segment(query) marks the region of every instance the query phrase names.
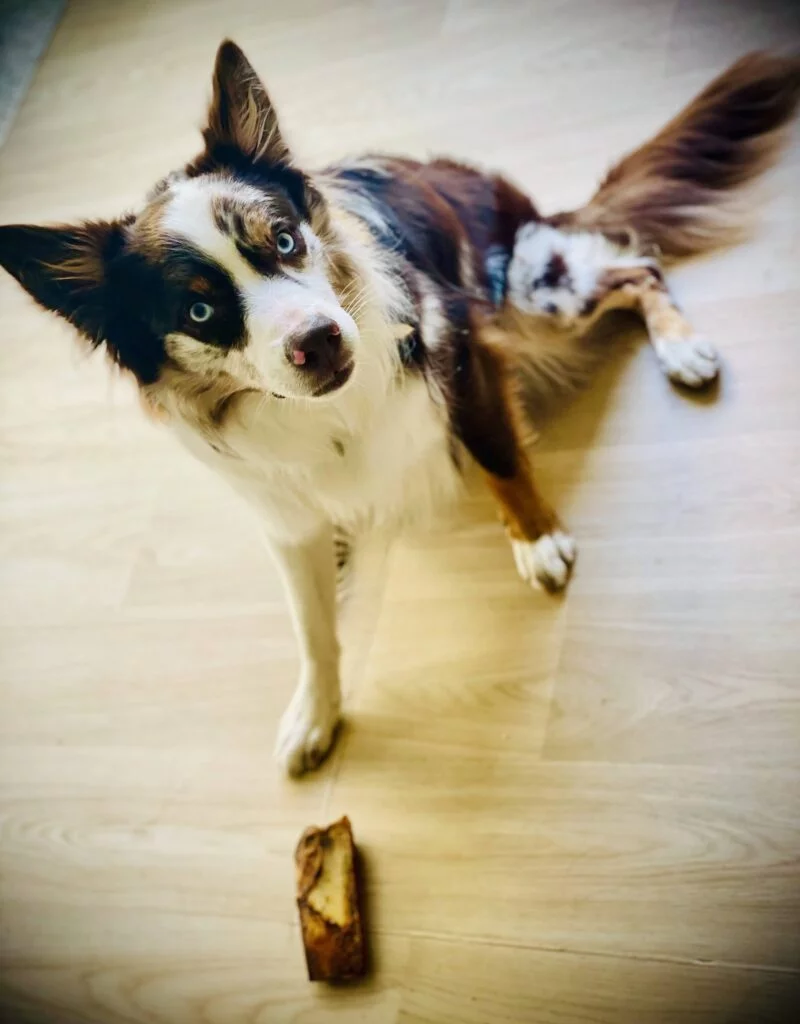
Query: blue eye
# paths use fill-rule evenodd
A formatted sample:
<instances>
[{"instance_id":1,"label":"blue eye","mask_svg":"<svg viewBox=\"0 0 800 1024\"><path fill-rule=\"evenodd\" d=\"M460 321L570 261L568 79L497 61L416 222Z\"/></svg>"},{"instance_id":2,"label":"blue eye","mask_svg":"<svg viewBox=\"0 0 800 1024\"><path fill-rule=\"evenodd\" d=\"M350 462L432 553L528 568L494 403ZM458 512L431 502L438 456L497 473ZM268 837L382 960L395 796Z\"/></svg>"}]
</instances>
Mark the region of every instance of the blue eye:
<instances>
[{"instance_id":1,"label":"blue eye","mask_svg":"<svg viewBox=\"0 0 800 1024\"><path fill-rule=\"evenodd\" d=\"M296 249L296 243L293 235L285 231L281 231L276 238L276 246L279 253L285 256L290 254Z\"/></svg>"},{"instance_id":2,"label":"blue eye","mask_svg":"<svg viewBox=\"0 0 800 1024\"><path fill-rule=\"evenodd\" d=\"M203 323L208 321L214 314L214 309L210 304L203 302L194 302L189 309L189 315L190 319L197 323Z\"/></svg>"}]
</instances>

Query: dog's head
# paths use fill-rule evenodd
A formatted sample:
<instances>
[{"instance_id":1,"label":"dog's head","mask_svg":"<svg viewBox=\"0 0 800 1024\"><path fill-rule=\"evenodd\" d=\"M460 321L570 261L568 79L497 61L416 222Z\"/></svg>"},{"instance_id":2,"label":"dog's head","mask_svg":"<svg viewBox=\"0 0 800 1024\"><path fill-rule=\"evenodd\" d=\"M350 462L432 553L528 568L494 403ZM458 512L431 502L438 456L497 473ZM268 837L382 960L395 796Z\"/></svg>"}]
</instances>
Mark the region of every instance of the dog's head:
<instances>
[{"instance_id":1,"label":"dog's head","mask_svg":"<svg viewBox=\"0 0 800 1024\"><path fill-rule=\"evenodd\" d=\"M267 391L285 398L312 398L332 394L346 384L358 359L360 339L356 301L357 277L352 262L337 240L325 201L310 179L295 166L266 91L239 47L227 41L218 49L203 153L196 160L158 185L140 214L114 221L55 227L9 226L0 228L0 262L40 304L70 321L95 347L104 344L112 360L133 373L143 386L156 382L166 368L201 379L229 377L233 386Z\"/></svg>"}]
</instances>

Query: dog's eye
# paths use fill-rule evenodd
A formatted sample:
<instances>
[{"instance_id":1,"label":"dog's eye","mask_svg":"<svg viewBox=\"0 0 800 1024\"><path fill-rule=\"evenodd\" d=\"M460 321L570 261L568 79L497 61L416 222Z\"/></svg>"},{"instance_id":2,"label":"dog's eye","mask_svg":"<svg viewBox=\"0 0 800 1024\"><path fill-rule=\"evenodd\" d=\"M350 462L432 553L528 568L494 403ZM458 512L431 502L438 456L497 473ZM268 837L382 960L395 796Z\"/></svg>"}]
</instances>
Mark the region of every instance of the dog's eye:
<instances>
[{"instance_id":1,"label":"dog's eye","mask_svg":"<svg viewBox=\"0 0 800 1024\"><path fill-rule=\"evenodd\" d=\"M289 255L295 250L296 246L295 238L288 231L281 231L276 238L276 246L279 253L284 256Z\"/></svg>"},{"instance_id":2,"label":"dog's eye","mask_svg":"<svg viewBox=\"0 0 800 1024\"><path fill-rule=\"evenodd\" d=\"M205 323L214 315L214 307L205 302L199 301L193 303L189 309L189 316L191 320L197 323Z\"/></svg>"}]
</instances>

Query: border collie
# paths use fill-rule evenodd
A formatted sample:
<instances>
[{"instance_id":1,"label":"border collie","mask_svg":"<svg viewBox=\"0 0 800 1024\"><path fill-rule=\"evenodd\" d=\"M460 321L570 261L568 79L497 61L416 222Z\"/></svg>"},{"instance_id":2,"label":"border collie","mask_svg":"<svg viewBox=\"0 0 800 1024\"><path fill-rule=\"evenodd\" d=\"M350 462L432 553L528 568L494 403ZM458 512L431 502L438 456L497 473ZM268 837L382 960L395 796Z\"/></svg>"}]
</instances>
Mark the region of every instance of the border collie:
<instances>
[{"instance_id":1,"label":"border collie","mask_svg":"<svg viewBox=\"0 0 800 1024\"><path fill-rule=\"evenodd\" d=\"M800 97L800 60L756 53L739 60L650 141L615 165L586 206L544 218L529 197L504 177L453 161L371 156L308 174L296 164L264 87L239 47L226 40L217 53L203 152L156 186L139 212L114 220L48 227L13 225L0 228L0 262L40 305L59 314L137 380L144 406L258 508L285 585L302 656L301 680L280 725L276 756L293 775L317 766L330 749L340 714L339 653L336 624L335 532L407 519L457 494L467 458L479 464L492 491L522 579L554 591L565 587L576 556L575 544L536 488L526 444L528 425L519 380L567 381L579 366L587 343L576 344L608 309L625 307L641 315L664 373L684 386L702 387L719 373L716 351L695 333L670 294L659 261L692 255L729 241L741 226L728 197L772 162Z\"/></svg>"}]
</instances>

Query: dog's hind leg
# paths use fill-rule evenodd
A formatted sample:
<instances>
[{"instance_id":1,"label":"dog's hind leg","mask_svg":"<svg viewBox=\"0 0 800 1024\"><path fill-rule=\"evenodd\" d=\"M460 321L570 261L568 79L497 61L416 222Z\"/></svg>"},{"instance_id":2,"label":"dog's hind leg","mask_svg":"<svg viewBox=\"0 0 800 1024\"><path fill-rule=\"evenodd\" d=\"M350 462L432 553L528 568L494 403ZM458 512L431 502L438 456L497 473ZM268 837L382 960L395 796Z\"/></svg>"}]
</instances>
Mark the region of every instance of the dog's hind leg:
<instances>
[{"instance_id":1,"label":"dog's hind leg","mask_svg":"<svg viewBox=\"0 0 800 1024\"><path fill-rule=\"evenodd\" d=\"M546 221L527 224L518 231L507 281L515 302L542 307L531 311L558 316L560 307L575 321L614 305L629 305L642 313L663 368L672 379L695 388L713 379L719 371L714 351L692 331L670 297L656 262L643 254L675 259L707 252L741 237L750 220L751 197L735 194L774 163L789 133L789 126L800 105L800 57L787 56L758 52L746 55L721 74L657 134L612 167L589 202L580 209L555 214Z\"/></svg>"},{"instance_id":2,"label":"dog's hind leg","mask_svg":"<svg viewBox=\"0 0 800 1024\"><path fill-rule=\"evenodd\" d=\"M625 308L634 310L642 316L654 348L665 373L673 380L691 387L702 387L717 376L718 362L713 348L696 334L677 306L665 282L663 273L655 259L637 254L596 232L562 230L547 224L532 223L519 230L508 272L507 302L520 312L572 334L583 335L607 310Z\"/></svg>"},{"instance_id":3,"label":"dog's hind leg","mask_svg":"<svg viewBox=\"0 0 800 1024\"><path fill-rule=\"evenodd\" d=\"M451 413L455 432L484 472L508 535L519 574L528 584L538 583L551 592L563 589L569 578L576 555L576 543L563 529L556 514L541 496L535 483L525 437L527 429L515 390L516 385L507 346L513 342L497 332L490 343L487 339L474 339L470 346L468 358L460 369Z\"/></svg>"},{"instance_id":4,"label":"dog's hind leg","mask_svg":"<svg viewBox=\"0 0 800 1024\"><path fill-rule=\"evenodd\" d=\"M719 371L719 362L714 348L695 332L676 304L664 280L663 273L654 261L646 264L616 265L600 275L592 301L596 301L599 314L611 308L632 308L640 313L645 323L650 340L665 374L673 381L694 388L702 387L715 379Z\"/></svg>"}]
</instances>

